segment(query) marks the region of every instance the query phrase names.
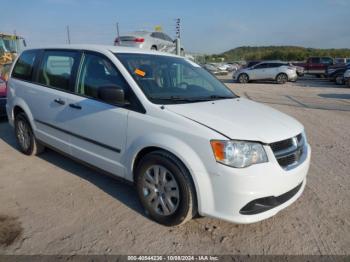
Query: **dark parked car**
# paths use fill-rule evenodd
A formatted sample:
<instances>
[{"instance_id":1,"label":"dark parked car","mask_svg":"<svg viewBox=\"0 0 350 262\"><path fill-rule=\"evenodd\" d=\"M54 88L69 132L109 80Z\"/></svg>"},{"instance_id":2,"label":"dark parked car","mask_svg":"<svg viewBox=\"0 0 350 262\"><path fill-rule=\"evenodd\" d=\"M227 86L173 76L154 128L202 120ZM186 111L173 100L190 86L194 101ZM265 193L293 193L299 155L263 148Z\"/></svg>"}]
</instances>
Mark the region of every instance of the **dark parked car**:
<instances>
[{"instance_id":1,"label":"dark parked car","mask_svg":"<svg viewBox=\"0 0 350 262\"><path fill-rule=\"evenodd\" d=\"M0 117L2 117L6 116L6 107L5 109L6 103L6 98L7 86L6 81L2 78L0 76Z\"/></svg>"},{"instance_id":2,"label":"dark parked car","mask_svg":"<svg viewBox=\"0 0 350 262\"><path fill-rule=\"evenodd\" d=\"M337 83L338 84L342 84L344 83L343 76L346 70L349 69L350 69L350 63L347 63L347 64L341 67L335 68L329 68L326 70L326 74L330 81L333 81Z\"/></svg>"}]
</instances>

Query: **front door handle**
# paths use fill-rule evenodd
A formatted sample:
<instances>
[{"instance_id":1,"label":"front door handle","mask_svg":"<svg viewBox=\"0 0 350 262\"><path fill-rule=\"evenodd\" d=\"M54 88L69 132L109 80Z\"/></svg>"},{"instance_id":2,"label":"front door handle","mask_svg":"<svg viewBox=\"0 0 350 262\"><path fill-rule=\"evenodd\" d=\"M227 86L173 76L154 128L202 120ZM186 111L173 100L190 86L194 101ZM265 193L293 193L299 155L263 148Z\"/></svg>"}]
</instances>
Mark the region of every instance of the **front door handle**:
<instances>
[{"instance_id":1,"label":"front door handle","mask_svg":"<svg viewBox=\"0 0 350 262\"><path fill-rule=\"evenodd\" d=\"M70 107L76 109L80 110L83 108L78 104L69 104Z\"/></svg>"},{"instance_id":2,"label":"front door handle","mask_svg":"<svg viewBox=\"0 0 350 262\"><path fill-rule=\"evenodd\" d=\"M60 104L60 105L64 105L65 103L65 101L59 98L58 99L54 99L54 102Z\"/></svg>"}]
</instances>

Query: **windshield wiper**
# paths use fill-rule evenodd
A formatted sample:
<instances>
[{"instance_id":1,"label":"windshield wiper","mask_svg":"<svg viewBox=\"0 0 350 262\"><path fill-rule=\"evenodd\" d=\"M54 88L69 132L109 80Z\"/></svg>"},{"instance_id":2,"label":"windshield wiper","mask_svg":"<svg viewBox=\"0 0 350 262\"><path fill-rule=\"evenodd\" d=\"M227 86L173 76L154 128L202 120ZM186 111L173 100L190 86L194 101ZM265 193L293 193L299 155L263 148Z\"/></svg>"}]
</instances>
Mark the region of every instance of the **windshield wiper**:
<instances>
[{"instance_id":1,"label":"windshield wiper","mask_svg":"<svg viewBox=\"0 0 350 262\"><path fill-rule=\"evenodd\" d=\"M198 98L189 98L178 96L171 96L169 97L150 97L151 99L158 100L172 101L185 102L190 102L203 101L207 101L211 99L207 97L205 98L200 97Z\"/></svg>"},{"instance_id":2,"label":"windshield wiper","mask_svg":"<svg viewBox=\"0 0 350 262\"><path fill-rule=\"evenodd\" d=\"M227 96L211 95L212 96L200 97L190 97L188 98L180 96L159 97L150 97L151 99L158 100L168 101L181 102L194 102L209 101L221 99L232 99L236 97Z\"/></svg>"},{"instance_id":3,"label":"windshield wiper","mask_svg":"<svg viewBox=\"0 0 350 262\"><path fill-rule=\"evenodd\" d=\"M225 99L232 99L236 97L232 96L227 96L213 95L209 96L211 97L207 97L207 99L209 98L210 100Z\"/></svg>"}]
</instances>

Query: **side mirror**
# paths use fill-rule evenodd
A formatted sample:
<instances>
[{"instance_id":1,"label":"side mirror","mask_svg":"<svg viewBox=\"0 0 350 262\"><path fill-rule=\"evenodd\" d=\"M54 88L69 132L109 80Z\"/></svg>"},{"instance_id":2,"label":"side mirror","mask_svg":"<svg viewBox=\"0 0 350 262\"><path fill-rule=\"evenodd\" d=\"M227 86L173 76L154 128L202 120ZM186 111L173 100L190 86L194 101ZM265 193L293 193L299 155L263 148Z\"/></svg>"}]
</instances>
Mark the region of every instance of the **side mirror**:
<instances>
[{"instance_id":1,"label":"side mirror","mask_svg":"<svg viewBox=\"0 0 350 262\"><path fill-rule=\"evenodd\" d=\"M107 103L115 105L120 105L118 106L124 105L126 104L125 97L124 89L119 86L115 85L110 85L108 86L102 86L98 88L98 96L99 98Z\"/></svg>"}]
</instances>

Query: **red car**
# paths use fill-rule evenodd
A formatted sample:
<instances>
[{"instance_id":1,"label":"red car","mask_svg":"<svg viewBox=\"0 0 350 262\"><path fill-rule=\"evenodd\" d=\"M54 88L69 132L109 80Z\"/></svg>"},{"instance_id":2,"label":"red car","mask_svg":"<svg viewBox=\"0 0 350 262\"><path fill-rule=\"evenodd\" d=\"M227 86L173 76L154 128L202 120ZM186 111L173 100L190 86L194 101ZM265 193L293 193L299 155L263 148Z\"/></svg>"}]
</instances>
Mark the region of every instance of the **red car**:
<instances>
[{"instance_id":1,"label":"red car","mask_svg":"<svg viewBox=\"0 0 350 262\"><path fill-rule=\"evenodd\" d=\"M326 75L326 71L328 67L329 66L334 64L334 62L333 58L329 57L311 57L307 59L306 63L293 63L293 65L298 66L304 67L304 73L307 74L315 75L320 77Z\"/></svg>"},{"instance_id":2,"label":"red car","mask_svg":"<svg viewBox=\"0 0 350 262\"><path fill-rule=\"evenodd\" d=\"M5 109L7 99L6 98L7 86L6 81L2 78L0 76L0 117L6 116L6 107Z\"/></svg>"}]
</instances>

